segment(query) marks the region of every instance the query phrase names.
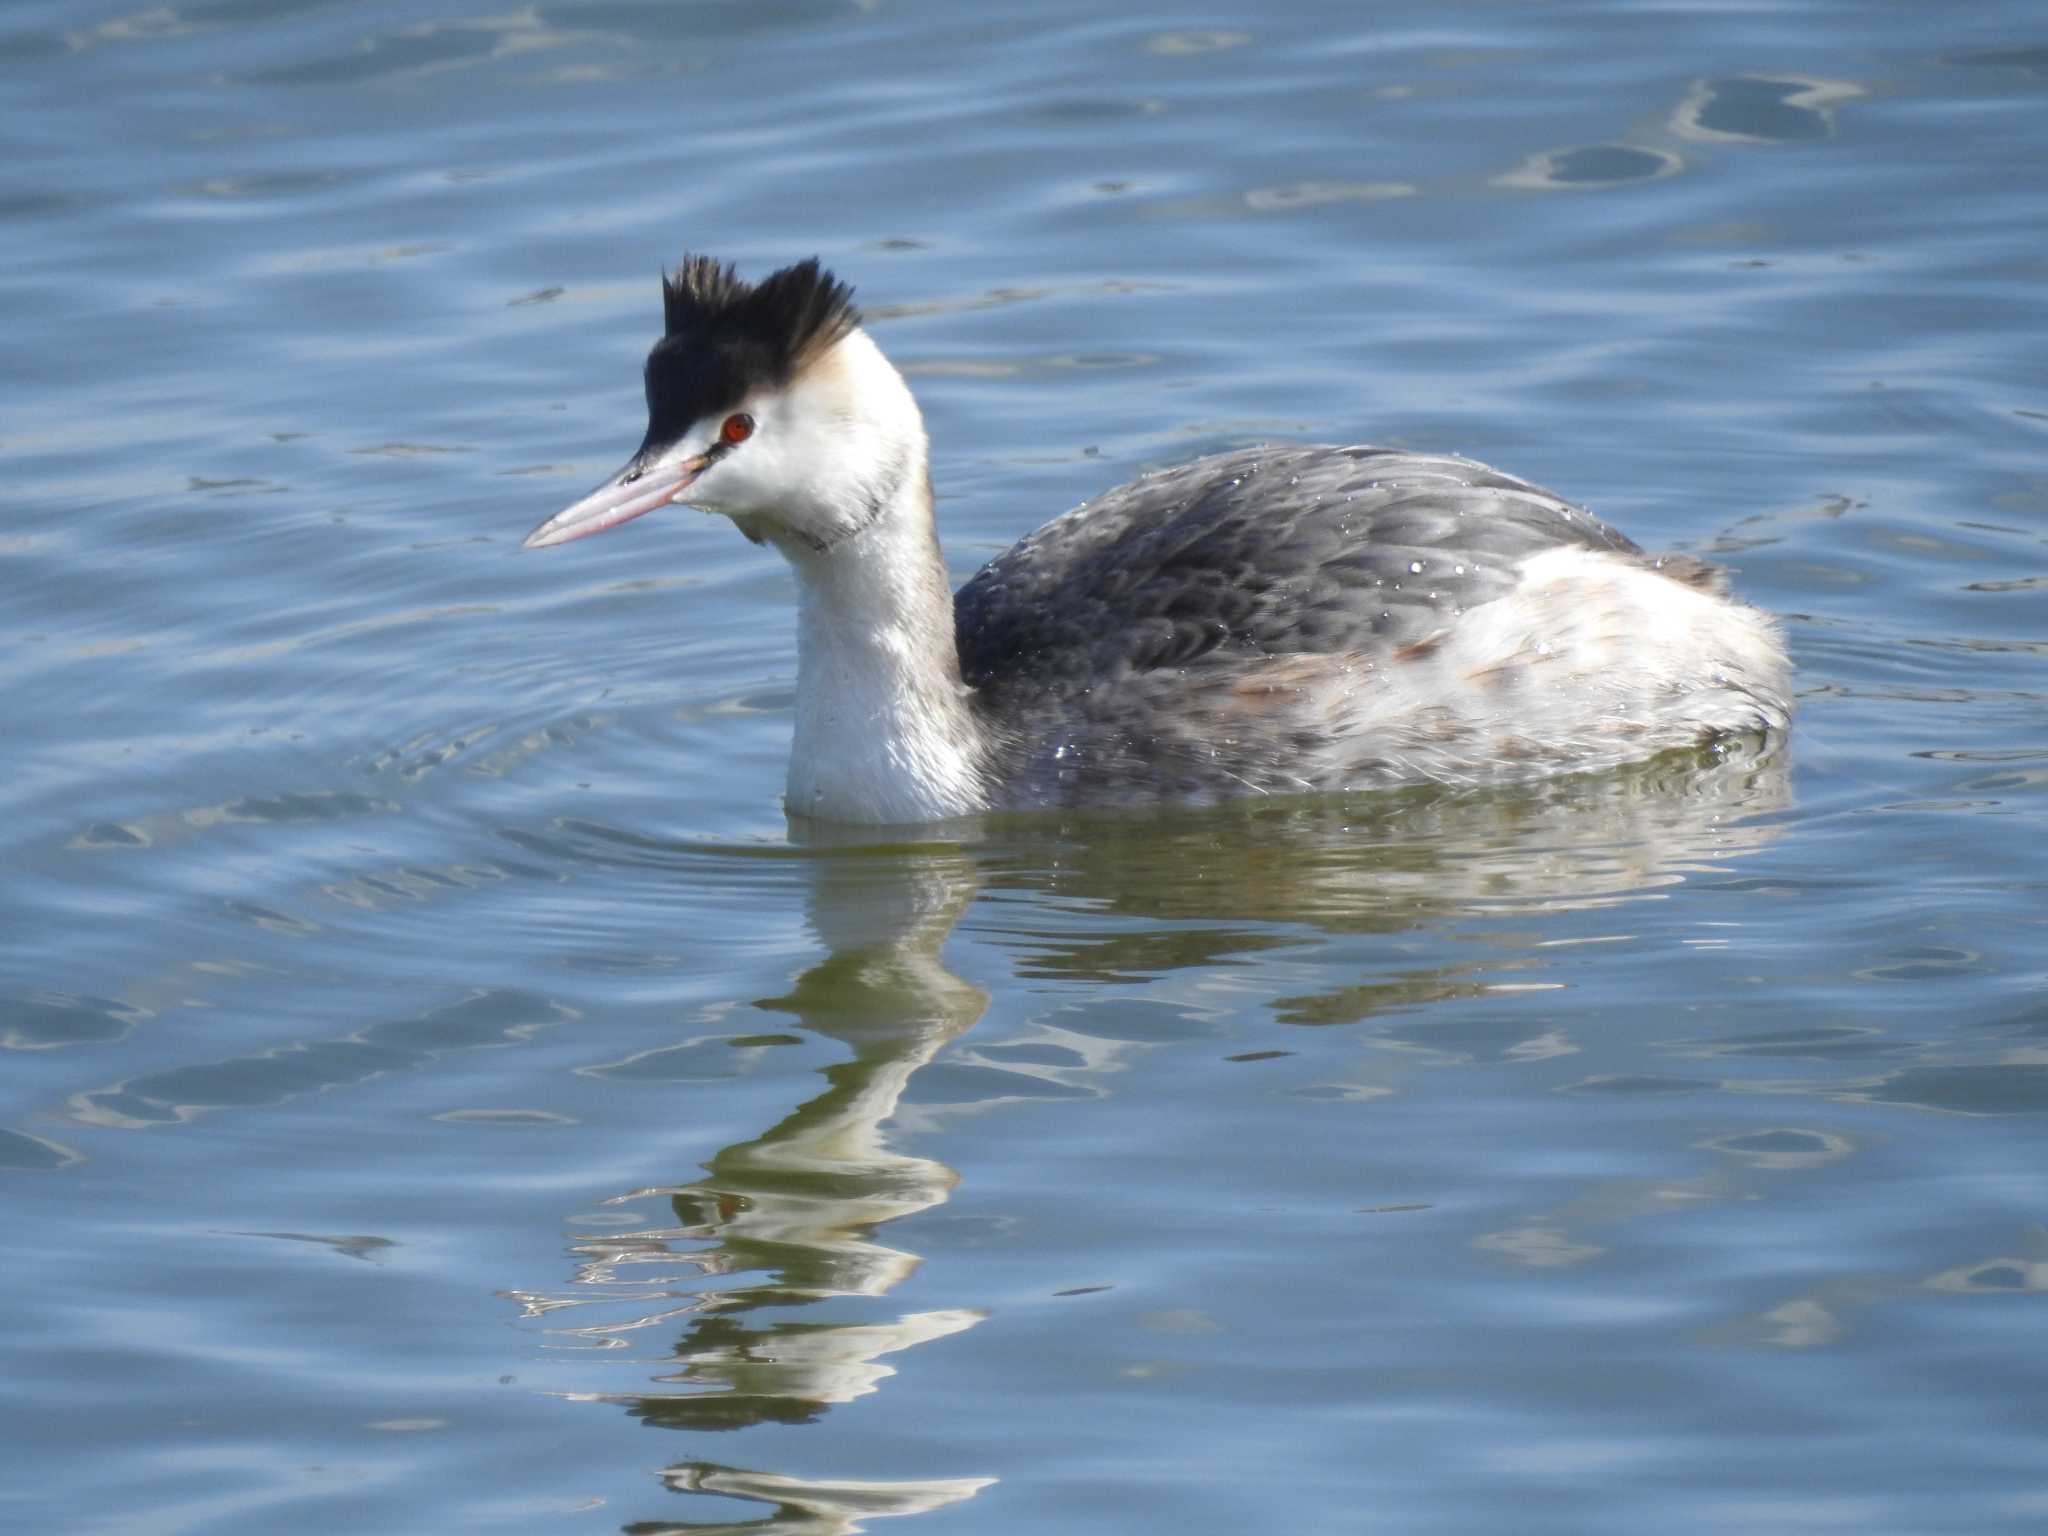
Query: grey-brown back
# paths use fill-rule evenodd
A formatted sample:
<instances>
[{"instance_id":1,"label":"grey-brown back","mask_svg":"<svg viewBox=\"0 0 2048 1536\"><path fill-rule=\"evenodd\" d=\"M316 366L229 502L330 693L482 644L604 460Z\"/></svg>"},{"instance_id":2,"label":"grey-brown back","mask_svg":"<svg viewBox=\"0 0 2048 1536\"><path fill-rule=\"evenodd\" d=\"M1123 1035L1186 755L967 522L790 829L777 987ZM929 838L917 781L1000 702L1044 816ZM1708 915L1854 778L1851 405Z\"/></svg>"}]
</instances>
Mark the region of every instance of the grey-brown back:
<instances>
[{"instance_id":1,"label":"grey-brown back","mask_svg":"<svg viewBox=\"0 0 2048 1536\"><path fill-rule=\"evenodd\" d=\"M1225 660L1309 653L1377 657L1422 639L1456 614L1506 593L1529 556L1562 545L1640 555L1627 537L1537 486L1466 459L1367 447L1287 446L1211 455L1117 488L1040 528L983 568L955 595L956 630L964 678L998 715L1029 698L1094 686L1121 675Z\"/></svg>"},{"instance_id":2,"label":"grey-brown back","mask_svg":"<svg viewBox=\"0 0 2048 1536\"><path fill-rule=\"evenodd\" d=\"M1735 733L1778 731L1790 718L1789 678L1781 641L1770 618L1726 597L1716 569L1694 559L1653 560L1619 532L1536 486L1469 460L1364 447L1287 447L1217 455L1125 485L1045 526L981 570L955 598L961 667L986 743L990 803L1005 806L1109 804L1429 782L1469 784L1604 767Z\"/></svg>"}]
</instances>

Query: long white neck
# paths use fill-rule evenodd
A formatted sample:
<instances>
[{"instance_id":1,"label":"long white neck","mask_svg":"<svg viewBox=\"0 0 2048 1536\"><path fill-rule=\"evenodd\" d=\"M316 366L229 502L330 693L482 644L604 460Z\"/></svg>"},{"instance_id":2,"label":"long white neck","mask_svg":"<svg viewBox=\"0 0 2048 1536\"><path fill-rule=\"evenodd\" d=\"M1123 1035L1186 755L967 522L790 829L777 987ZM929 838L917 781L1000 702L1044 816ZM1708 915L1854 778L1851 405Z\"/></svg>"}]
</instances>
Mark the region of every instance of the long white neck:
<instances>
[{"instance_id":1,"label":"long white neck","mask_svg":"<svg viewBox=\"0 0 2048 1536\"><path fill-rule=\"evenodd\" d=\"M985 742L960 678L951 593L935 534L926 464L920 451L864 527L822 549L778 539L798 578L800 593L796 723L787 787L789 812L831 821L877 824L919 822L971 814L989 806L982 770Z\"/></svg>"}]
</instances>

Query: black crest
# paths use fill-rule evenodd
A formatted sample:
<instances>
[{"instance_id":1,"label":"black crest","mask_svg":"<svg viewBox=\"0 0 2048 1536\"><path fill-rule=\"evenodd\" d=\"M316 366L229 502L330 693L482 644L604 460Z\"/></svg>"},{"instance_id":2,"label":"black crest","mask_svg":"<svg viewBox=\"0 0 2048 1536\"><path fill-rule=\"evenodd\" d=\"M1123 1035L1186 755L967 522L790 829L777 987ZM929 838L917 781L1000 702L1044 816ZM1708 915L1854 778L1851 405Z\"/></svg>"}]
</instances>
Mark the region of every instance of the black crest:
<instances>
[{"instance_id":1,"label":"black crest","mask_svg":"<svg viewBox=\"0 0 2048 1536\"><path fill-rule=\"evenodd\" d=\"M839 341L862 321L852 301L852 288L836 279L813 257L776 272L756 285L742 280L732 266L708 257L687 255L663 282L666 335L692 342L715 340L720 332L736 332L756 344L774 361L782 382L802 368L806 362Z\"/></svg>"},{"instance_id":2,"label":"black crest","mask_svg":"<svg viewBox=\"0 0 2048 1536\"><path fill-rule=\"evenodd\" d=\"M733 266L705 256L686 254L672 273L663 274L665 333L673 338L704 326L711 319L730 310L751 293L751 285L739 278Z\"/></svg>"},{"instance_id":3,"label":"black crest","mask_svg":"<svg viewBox=\"0 0 2048 1536\"><path fill-rule=\"evenodd\" d=\"M663 281L665 334L649 355L646 377L650 422L644 451L674 442L695 420L736 407L753 388L782 386L861 323L849 286L838 281L813 258L782 269L754 285L740 278L731 264L688 254Z\"/></svg>"}]
</instances>

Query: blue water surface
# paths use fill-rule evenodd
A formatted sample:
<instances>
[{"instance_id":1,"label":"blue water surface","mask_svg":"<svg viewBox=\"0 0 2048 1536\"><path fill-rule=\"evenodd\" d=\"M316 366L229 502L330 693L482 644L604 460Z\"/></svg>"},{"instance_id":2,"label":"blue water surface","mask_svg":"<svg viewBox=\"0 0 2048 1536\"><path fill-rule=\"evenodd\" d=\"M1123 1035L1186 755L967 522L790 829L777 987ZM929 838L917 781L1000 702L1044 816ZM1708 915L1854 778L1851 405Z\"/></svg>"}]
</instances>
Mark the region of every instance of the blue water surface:
<instances>
[{"instance_id":1,"label":"blue water surface","mask_svg":"<svg viewBox=\"0 0 2048 1536\"><path fill-rule=\"evenodd\" d=\"M915 1515L920 1532L2038 1532L2048 1513L2048 282L2048 14L2015 0L1952 7L1813 0L1125 7L831 0L509 6L16 0L0 14L1 700L0 1059L0 1519L9 1530L114 1533L737 1531L824 1536ZM926 408L947 556L960 577L1047 517L1148 467L1255 441L1369 441L1471 453L1589 505L1649 546L1710 555L1789 628L1801 703L1790 746L1502 792L1248 802L1209 812L1011 818L894 840L817 833L781 811L795 663L790 580L773 554L682 508L542 556L517 541L636 446L658 271L692 247L759 273L814 252L850 282Z\"/></svg>"}]
</instances>

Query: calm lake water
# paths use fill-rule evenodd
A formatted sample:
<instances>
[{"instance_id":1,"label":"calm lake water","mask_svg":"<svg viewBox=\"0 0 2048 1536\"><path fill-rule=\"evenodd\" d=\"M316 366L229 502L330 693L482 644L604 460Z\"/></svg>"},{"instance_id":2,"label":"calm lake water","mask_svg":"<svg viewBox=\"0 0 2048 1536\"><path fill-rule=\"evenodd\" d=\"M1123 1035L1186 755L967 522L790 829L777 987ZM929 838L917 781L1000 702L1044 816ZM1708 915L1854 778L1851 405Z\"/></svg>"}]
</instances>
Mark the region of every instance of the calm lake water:
<instances>
[{"instance_id":1,"label":"calm lake water","mask_svg":"<svg viewBox=\"0 0 2048 1536\"><path fill-rule=\"evenodd\" d=\"M4 795L0 944L0 1436L7 1529L103 1533L853 1531L907 1516L919 1532L2039 1532L2048 1517L2048 16L2037 3L1476 3L1175 8L897 3L427 5L14 3L0 16ZM658 270L690 246L762 271L815 252L851 281L926 405L949 558L960 576L1040 521L1146 467L1256 441L1375 441L1472 453L1585 502L1648 545L1713 555L1790 627L1802 712L1787 749L1503 793L1262 802L1201 814L1012 818L908 842L805 834L779 807L795 668L789 580L774 556L681 509L573 548L515 556L518 539L636 445Z\"/></svg>"}]
</instances>

